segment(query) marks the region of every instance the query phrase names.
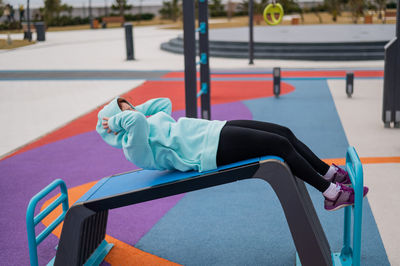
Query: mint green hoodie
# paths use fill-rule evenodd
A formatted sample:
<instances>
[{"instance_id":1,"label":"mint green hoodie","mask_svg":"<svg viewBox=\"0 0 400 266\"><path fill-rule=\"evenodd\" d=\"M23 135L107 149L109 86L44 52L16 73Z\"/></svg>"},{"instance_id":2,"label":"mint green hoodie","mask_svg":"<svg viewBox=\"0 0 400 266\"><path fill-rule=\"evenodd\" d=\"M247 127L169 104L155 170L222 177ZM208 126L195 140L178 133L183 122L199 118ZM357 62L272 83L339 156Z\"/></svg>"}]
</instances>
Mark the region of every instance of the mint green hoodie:
<instances>
[{"instance_id":1,"label":"mint green hoodie","mask_svg":"<svg viewBox=\"0 0 400 266\"><path fill-rule=\"evenodd\" d=\"M159 98L150 100L133 108L137 111L121 111L116 98L103 108L98 114L98 120L96 129L105 142L114 147L123 149L126 159L138 166L145 169L171 170L176 169L182 171L196 170L201 172L217 168L216 161L216 157L220 133L226 121L208 120L188 118L180 118L177 122L170 116L171 112L171 101L167 98ZM102 125L103 117L109 117L108 124L110 129L114 132L120 132L116 135L107 132Z\"/></svg>"}]
</instances>

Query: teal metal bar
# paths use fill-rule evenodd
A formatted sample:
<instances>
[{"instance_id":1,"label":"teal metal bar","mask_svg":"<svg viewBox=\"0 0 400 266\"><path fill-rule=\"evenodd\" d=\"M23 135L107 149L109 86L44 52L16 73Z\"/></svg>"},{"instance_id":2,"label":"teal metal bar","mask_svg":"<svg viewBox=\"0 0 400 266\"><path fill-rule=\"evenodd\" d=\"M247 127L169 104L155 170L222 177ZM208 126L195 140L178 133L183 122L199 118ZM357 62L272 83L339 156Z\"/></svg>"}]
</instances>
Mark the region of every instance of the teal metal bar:
<instances>
[{"instance_id":1,"label":"teal metal bar","mask_svg":"<svg viewBox=\"0 0 400 266\"><path fill-rule=\"evenodd\" d=\"M201 53L200 59L201 60L196 63L197 65L200 64L206 64L207 62L207 54L205 53Z\"/></svg>"},{"instance_id":2,"label":"teal metal bar","mask_svg":"<svg viewBox=\"0 0 400 266\"><path fill-rule=\"evenodd\" d=\"M204 94L207 94L208 92L208 88L207 83L202 83L201 85L201 89L197 95L197 97L199 97Z\"/></svg>"},{"instance_id":3,"label":"teal metal bar","mask_svg":"<svg viewBox=\"0 0 400 266\"><path fill-rule=\"evenodd\" d=\"M36 216L34 218L34 224L35 226L40 222L49 214L56 208L64 201L67 199L67 195L63 194L62 194L45 209Z\"/></svg>"},{"instance_id":4,"label":"teal metal bar","mask_svg":"<svg viewBox=\"0 0 400 266\"><path fill-rule=\"evenodd\" d=\"M351 266L352 258L351 237L351 206L349 206L344 209L344 227L343 246L340 255L340 259L342 262L342 266L345 262L349 262Z\"/></svg>"},{"instance_id":5,"label":"teal metal bar","mask_svg":"<svg viewBox=\"0 0 400 266\"><path fill-rule=\"evenodd\" d=\"M202 34L205 34L206 32L206 27L207 27L205 22L200 22L199 32Z\"/></svg>"},{"instance_id":6,"label":"teal metal bar","mask_svg":"<svg viewBox=\"0 0 400 266\"><path fill-rule=\"evenodd\" d=\"M361 162L354 147L349 147L346 154L346 170L349 174L355 194L355 202L354 206L349 206L345 208L344 219L344 233L343 246L340 254L337 253L333 254L333 259L334 265L346 265L360 266L361 256L361 238L363 199L363 171ZM351 240L352 227L351 229L352 219L352 208L353 210L353 237ZM351 245L351 241L352 239L352 247Z\"/></svg>"},{"instance_id":7,"label":"teal metal bar","mask_svg":"<svg viewBox=\"0 0 400 266\"><path fill-rule=\"evenodd\" d=\"M105 241L107 240L103 240L86 262L84 265L85 266L99 265L104 259L114 245L107 242Z\"/></svg>"},{"instance_id":8,"label":"teal metal bar","mask_svg":"<svg viewBox=\"0 0 400 266\"><path fill-rule=\"evenodd\" d=\"M349 173L350 178L352 182L355 193L354 215L353 228L353 266L360 266L361 254L361 236L363 200L363 171L361 162L354 148L355 147L349 147L346 156L346 169Z\"/></svg>"},{"instance_id":9,"label":"teal metal bar","mask_svg":"<svg viewBox=\"0 0 400 266\"><path fill-rule=\"evenodd\" d=\"M40 233L36 239L36 245L39 245L54 229L63 221L65 217L65 213L62 213L62 214Z\"/></svg>"},{"instance_id":10,"label":"teal metal bar","mask_svg":"<svg viewBox=\"0 0 400 266\"><path fill-rule=\"evenodd\" d=\"M38 266L37 246L62 222L69 207L68 202L68 194L66 185L64 181L60 179L57 179L47 186L33 197L31 199L28 205L26 219L27 226L28 244L29 248L30 262L31 266ZM63 213L54 221L36 238L35 231L35 226L52 211L62 203ZM41 212L35 217L34 214L37 203L41 200L56 188L59 186L61 191L61 196L54 201L45 209Z\"/></svg>"}]
</instances>

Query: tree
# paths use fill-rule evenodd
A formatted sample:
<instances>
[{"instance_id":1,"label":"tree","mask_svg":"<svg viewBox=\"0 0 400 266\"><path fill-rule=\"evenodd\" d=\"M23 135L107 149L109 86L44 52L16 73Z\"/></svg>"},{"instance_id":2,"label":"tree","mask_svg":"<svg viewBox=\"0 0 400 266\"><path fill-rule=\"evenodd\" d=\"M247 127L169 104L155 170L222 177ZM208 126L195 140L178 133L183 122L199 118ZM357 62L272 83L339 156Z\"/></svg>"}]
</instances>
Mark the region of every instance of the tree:
<instances>
[{"instance_id":1,"label":"tree","mask_svg":"<svg viewBox=\"0 0 400 266\"><path fill-rule=\"evenodd\" d=\"M67 12L69 17L72 17L73 6L70 6L66 4L64 4L60 6L60 12Z\"/></svg>"},{"instance_id":2,"label":"tree","mask_svg":"<svg viewBox=\"0 0 400 266\"><path fill-rule=\"evenodd\" d=\"M296 13L302 14L302 10L298 4L297 1L291 0L280 0L276 2L279 3L282 5L285 14L289 14Z\"/></svg>"},{"instance_id":3,"label":"tree","mask_svg":"<svg viewBox=\"0 0 400 266\"><path fill-rule=\"evenodd\" d=\"M234 14L234 12L236 4L234 3L230 0L228 0L227 7L227 13L228 21L230 21Z\"/></svg>"},{"instance_id":4,"label":"tree","mask_svg":"<svg viewBox=\"0 0 400 266\"><path fill-rule=\"evenodd\" d=\"M165 2L167 1L163 1L163 6L159 11L160 15L165 19L172 19L175 23L179 17L181 13L181 9L180 7L179 0L172 0L172 1Z\"/></svg>"},{"instance_id":5,"label":"tree","mask_svg":"<svg viewBox=\"0 0 400 266\"><path fill-rule=\"evenodd\" d=\"M112 10L118 11L120 16L123 16L125 11L126 10L130 10L132 7L132 5L128 5L127 2L127 0L115 0L115 4L112 5Z\"/></svg>"},{"instance_id":6,"label":"tree","mask_svg":"<svg viewBox=\"0 0 400 266\"><path fill-rule=\"evenodd\" d=\"M0 18L3 14L4 10L4 5L2 0L0 0Z\"/></svg>"},{"instance_id":7,"label":"tree","mask_svg":"<svg viewBox=\"0 0 400 266\"><path fill-rule=\"evenodd\" d=\"M44 0L44 7L39 9L41 17L43 18L47 25L54 25L54 23L58 24L59 23L60 13L63 12L67 12L71 18L73 7L66 4L62 4L60 0Z\"/></svg>"},{"instance_id":8,"label":"tree","mask_svg":"<svg viewBox=\"0 0 400 266\"><path fill-rule=\"evenodd\" d=\"M293 0L277 0L276 3L280 3L282 6L285 14L298 13L302 13L302 11L298 4ZM264 9L268 4L273 2L270 0L260 0L258 1L254 0L253 3L254 10L255 14L262 14L264 10ZM238 5L239 12L244 14L248 14L248 6L249 2L248 0L244 0Z\"/></svg>"},{"instance_id":9,"label":"tree","mask_svg":"<svg viewBox=\"0 0 400 266\"><path fill-rule=\"evenodd\" d=\"M326 7L328 11L332 16L332 20L335 22L337 21L337 17L340 15L341 11L341 5L340 0L325 0L324 2Z\"/></svg>"},{"instance_id":10,"label":"tree","mask_svg":"<svg viewBox=\"0 0 400 266\"><path fill-rule=\"evenodd\" d=\"M383 20L382 11L383 13L386 9L386 0L375 0L376 6L377 4L378 18L382 20Z\"/></svg>"},{"instance_id":11,"label":"tree","mask_svg":"<svg viewBox=\"0 0 400 266\"><path fill-rule=\"evenodd\" d=\"M223 9L225 9L224 5L223 5L221 0L212 0L209 4L210 15L211 17L224 16L226 15L226 11Z\"/></svg>"},{"instance_id":12,"label":"tree","mask_svg":"<svg viewBox=\"0 0 400 266\"><path fill-rule=\"evenodd\" d=\"M364 14L365 2L365 0L350 0L349 3L350 8L352 15L353 23L357 24L358 18Z\"/></svg>"},{"instance_id":13,"label":"tree","mask_svg":"<svg viewBox=\"0 0 400 266\"><path fill-rule=\"evenodd\" d=\"M44 0L43 16L46 23L48 23L54 19L55 17L59 17L58 16L61 11L61 0Z\"/></svg>"}]
</instances>

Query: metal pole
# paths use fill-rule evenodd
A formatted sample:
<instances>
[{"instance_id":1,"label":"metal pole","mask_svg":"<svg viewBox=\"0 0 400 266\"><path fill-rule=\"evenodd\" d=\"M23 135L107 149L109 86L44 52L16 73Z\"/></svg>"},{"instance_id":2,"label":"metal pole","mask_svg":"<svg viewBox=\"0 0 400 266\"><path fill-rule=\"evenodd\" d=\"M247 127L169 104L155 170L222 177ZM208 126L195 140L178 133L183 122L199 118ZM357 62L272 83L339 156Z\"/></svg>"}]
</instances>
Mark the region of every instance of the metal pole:
<instances>
[{"instance_id":1,"label":"metal pole","mask_svg":"<svg viewBox=\"0 0 400 266\"><path fill-rule=\"evenodd\" d=\"M28 27L28 31L27 35L28 33L27 39L28 37L29 42L32 41L32 37L30 25L31 25L30 16L30 2L31 1L27 0L27 19Z\"/></svg>"},{"instance_id":2,"label":"metal pole","mask_svg":"<svg viewBox=\"0 0 400 266\"><path fill-rule=\"evenodd\" d=\"M250 65L254 64L253 60L254 56L254 51L253 34L253 0L249 0L249 63Z\"/></svg>"},{"instance_id":3,"label":"metal pole","mask_svg":"<svg viewBox=\"0 0 400 266\"><path fill-rule=\"evenodd\" d=\"M398 0L397 3L397 18L396 29L396 33L397 39L400 39L400 0Z\"/></svg>"},{"instance_id":4,"label":"metal pole","mask_svg":"<svg viewBox=\"0 0 400 266\"><path fill-rule=\"evenodd\" d=\"M206 88L206 93L201 94L201 118L211 120L210 91L210 80L209 57L209 50L208 27L208 0L200 0L198 8L199 15L198 17L200 29L199 34L199 44L200 66L200 80L201 88Z\"/></svg>"},{"instance_id":5,"label":"metal pole","mask_svg":"<svg viewBox=\"0 0 400 266\"><path fill-rule=\"evenodd\" d=\"M395 101L394 106L395 104L394 113L394 127L396 128L400 128L400 77L398 74L398 72L400 68L400 0L398 0L397 3L397 15L396 19L397 19L396 27L397 53L396 51L397 58L396 60L395 71L397 71L396 78L395 89L394 98L395 96Z\"/></svg>"},{"instance_id":6,"label":"metal pole","mask_svg":"<svg viewBox=\"0 0 400 266\"><path fill-rule=\"evenodd\" d=\"M184 32L184 56L185 78L185 91L186 117L197 118L197 101L196 66L196 54L195 31L195 8L194 1L190 0L183 0L183 16L184 26L183 24Z\"/></svg>"},{"instance_id":7,"label":"metal pole","mask_svg":"<svg viewBox=\"0 0 400 266\"><path fill-rule=\"evenodd\" d=\"M386 128L390 128L393 122L395 128L400 128L400 77L398 74L398 70L400 67L400 0L397 0L397 14L396 33L396 37L389 42L385 45L385 53L384 76L383 103L382 119Z\"/></svg>"},{"instance_id":8,"label":"metal pole","mask_svg":"<svg viewBox=\"0 0 400 266\"><path fill-rule=\"evenodd\" d=\"M140 0L139 11L139 19L138 23L142 22L141 21L142 15L142 0Z\"/></svg>"},{"instance_id":9,"label":"metal pole","mask_svg":"<svg viewBox=\"0 0 400 266\"><path fill-rule=\"evenodd\" d=\"M105 0L105 16L108 16L108 7L107 0Z\"/></svg>"},{"instance_id":10,"label":"metal pole","mask_svg":"<svg viewBox=\"0 0 400 266\"><path fill-rule=\"evenodd\" d=\"M92 13L92 9L91 0L89 0L89 12L90 28L92 29L94 28L93 21Z\"/></svg>"}]
</instances>

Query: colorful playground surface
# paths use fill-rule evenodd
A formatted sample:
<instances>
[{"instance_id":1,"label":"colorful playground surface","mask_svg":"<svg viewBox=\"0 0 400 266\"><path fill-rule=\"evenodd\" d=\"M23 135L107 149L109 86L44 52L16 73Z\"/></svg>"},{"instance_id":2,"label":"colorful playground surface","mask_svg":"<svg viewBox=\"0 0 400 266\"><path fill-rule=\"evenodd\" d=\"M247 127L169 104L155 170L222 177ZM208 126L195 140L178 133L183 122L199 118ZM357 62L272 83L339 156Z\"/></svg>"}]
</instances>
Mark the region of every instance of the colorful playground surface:
<instances>
[{"instance_id":1,"label":"colorful playground surface","mask_svg":"<svg viewBox=\"0 0 400 266\"><path fill-rule=\"evenodd\" d=\"M31 67L12 61L13 68L8 69L0 62L0 116L3 123L0 150L0 209L2 213L0 231L1 265L29 265L29 260L26 227L26 209L30 198L55 179L60 177L67 183L70 207L101 178L138 169L125 159L122 152L105 144L95 131L98 111L110 100L121 94L135 105L156 97L167 97L171 99L173 108L172 116L177 119L185 115L184 73L178 64L167 68L167 60L184 60L180 55L167 55L160 63L164 68L142 62L146 71L129 70L126 61L116 71L110 63L107 70L89 66L83 72L78 63L76 70L70 65L65 70L61 63L53 67ZM367 62L363 65L338 63L329 68L320 61L316 68L306 62L307 68L301 68L302 62L285 62L282 71L282 89L280 97L274 97L272 71L271 67L246 67L246 60L233 61L217 59L219 67L225 61L227 67L211 68L211 89L212 119L224 120L249 119L273 122L287 126L319 156L329 163L344 165L347 146L355 146L363 165L365 184L370 187L370 192L364 201L362 228L362 244L361 265L400 265L398 217L400 213L400 200L398 196L400 165L400 130L384 128L381 120L383 77L382 62ZM294 265L296 250L279 201L270 187L259 180L246 180L112 210L109 214L106 240L115 245L101 265ZM328 212L323 209L323 197L314 188L307 187L333 253L341 251L343 230L343 211ZM61 231L59 226L38 248L39 265L47 264L54 256ZM0 58L11 58L11 54L36 57L39 50L56 54L57 39L52 47L51 41L41 47L0 54ZM345 74L353 71L355 78L353 97L348 98L345 91ZM37 212L44 208L56 194L52 193L39 203ZM43 230L57 215L53 214L40 224L38 230ZM259 64L267 66L276 62L268 61ZM44 58L49 62L55 58ZM244 67L237 67L241 61Z\"/></svg>"}]
</instances>

